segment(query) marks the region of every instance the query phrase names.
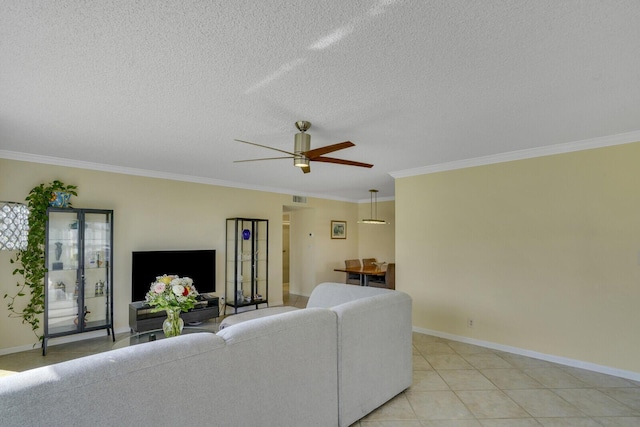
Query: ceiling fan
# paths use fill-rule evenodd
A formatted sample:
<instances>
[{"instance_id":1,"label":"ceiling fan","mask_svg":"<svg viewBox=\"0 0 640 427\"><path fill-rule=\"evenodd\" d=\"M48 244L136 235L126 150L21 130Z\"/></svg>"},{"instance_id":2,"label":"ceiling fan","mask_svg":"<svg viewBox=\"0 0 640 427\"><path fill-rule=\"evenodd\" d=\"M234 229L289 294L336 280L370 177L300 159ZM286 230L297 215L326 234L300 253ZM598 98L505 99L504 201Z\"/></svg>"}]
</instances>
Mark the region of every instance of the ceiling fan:
<instances>
[{"instance_id":1,"label":"ceiling fan","mask_svg":"<svg viewBox=\"0 0 640 427\"><path fill-rule=\"evenodd\" d=\"M310 150L310 135L305 132L311 127L311 123L307 121L298 121L294 124L300 132L295 135L294 142L294 151L290 152L283 150L251 142L237 139L234 140L236 141L278 151L289 155L285 157L277 157L253 159L233 161L234 163L256 161L293 158L294 162L294 166L301 168L304 173L310 173L310 162L313 161L370 168L374 166L371 164L323 156L322 155L350 147L355 146L352 142L347 141Z\"/></svg>"}]
</instances>

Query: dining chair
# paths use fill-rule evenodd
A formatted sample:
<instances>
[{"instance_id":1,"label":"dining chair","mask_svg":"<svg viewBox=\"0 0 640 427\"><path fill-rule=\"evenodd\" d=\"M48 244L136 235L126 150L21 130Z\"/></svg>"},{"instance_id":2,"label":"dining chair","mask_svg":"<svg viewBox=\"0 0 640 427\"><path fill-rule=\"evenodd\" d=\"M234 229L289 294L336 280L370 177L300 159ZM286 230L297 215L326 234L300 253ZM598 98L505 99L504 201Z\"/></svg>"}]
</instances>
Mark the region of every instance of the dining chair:
<instances>
[{"instance_id":1,"label":"dining chair","mask_svg":"<svg viewBox=\"0 0 640 427\"><path fill-rule=\"evenodd\" d=\"M374 287L390 289L395 289L395 263L386 264L385 276L374 276L369 279L369 286Z\"/></svg>"},{"instance_id":2,"label":"dining chair","mask_svg":"<svg viewBox=\"0 0 640 427\"><path fill-rule=\"evenodd\" d=\"M386 287L389 289L395 289L395 263L390 263L387 265L387 269L385 275L385 279Z\"/></svg>"},{"instance_id":3,"label":"dining chair","mask_svg":"<svg viewBox=\"0 0 640 427\"><path fill-rule=\"evenodd\" d=\"M358 274L346 273L346 279L345 283L348 284L360 285L360 275ZM361 269L361 264L359 259L350 259L345 261L345 268L354 268Z\"/></svg>"},{"instance_id":4,"label":"dining chair","mask_svg":"<svg viewBox=\"0 0 640 427\"><path fill-rule=\"evenodd\" d=\"M375 265L377 261L376 258L363 258L363 268L369 268L376 267L376 265Z\"/></svg>"},{"instance_id":5,"label":"dining chair","mask_svg":"<svg viewBox=\"0 0 640 427\"><path fill-rule=\"evenodd\" d=\"M375 269L379 268L386 271L386 264L382 265L377 265L377 258L363 258L363 268ZM371 287L372 286L384 287L379 284L385 285L385 276L371 276L368 281Z\"/></svg>"}]
</instances>

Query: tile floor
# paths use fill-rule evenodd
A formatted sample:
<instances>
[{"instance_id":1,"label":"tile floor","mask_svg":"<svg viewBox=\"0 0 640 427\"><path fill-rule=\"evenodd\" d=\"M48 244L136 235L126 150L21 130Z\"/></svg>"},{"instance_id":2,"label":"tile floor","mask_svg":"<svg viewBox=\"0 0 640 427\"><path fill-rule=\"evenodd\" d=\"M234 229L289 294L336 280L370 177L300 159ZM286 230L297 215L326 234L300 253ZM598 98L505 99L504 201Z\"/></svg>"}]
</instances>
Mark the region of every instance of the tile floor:
<instances>
[{"instance_id":1,"label":"tile floor","mask_svg":"<svg viewBox=\"0 0 640 427\"><path fill-rule=\"evenodd\" d=\"M467 344L418 333L413 333L413 386L355 424L361 427L523 427L535 426L566 427L640 426L640 382L633 381Z\"/></svg>"},{"instance_id":2,"label":"tile floor","mask_svg":"<svg viewBox=\"0 0 640 427\"><path fill-rule=\"evenodd\" d=\"M413 386L353 425L357 427L524 427L537 426L560 427L640 427L640 382L620 378L466 344L414 332L413 339ZM39 349L0 356L0 375L46 365L112 349L111 339L107 336L65 344L50 346L46 357L42 357ZM285 293L285 305L306 306L306 297ZM203 326L216 330L220 320L207 322Z\"/></svg>"}]
</instances>

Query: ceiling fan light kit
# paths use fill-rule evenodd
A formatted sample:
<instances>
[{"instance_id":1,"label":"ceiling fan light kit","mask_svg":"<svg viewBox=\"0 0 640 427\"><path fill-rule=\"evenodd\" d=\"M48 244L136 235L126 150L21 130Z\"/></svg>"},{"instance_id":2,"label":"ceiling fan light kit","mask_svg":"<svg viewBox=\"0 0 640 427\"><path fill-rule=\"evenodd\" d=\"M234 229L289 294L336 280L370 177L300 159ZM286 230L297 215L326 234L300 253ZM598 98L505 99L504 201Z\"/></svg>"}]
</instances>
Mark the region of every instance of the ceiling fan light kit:
<instances>
[{"instance_id":1,"label":"ceiling fan light kit","mask_svg":"<svg viewBox=\"0 0 640 427\"><path fill-rule=\"evenodd\" d=\"M296 134L294 140L294 166L299 167L309 167L309 159L303 153L310 151L310 135L305 133L305 130L310 126L310 122L297 122L296 125L301 132ZM299 124L309 124L305 128L304 126L299 126Z\"/></svg>"},{"instance_id":2,"label":"ceiling fan light kit","mask_svg":"<svg viewBox=\"0 0 640 427\"><path fill-rule=\"evenodd\" d=\"M310 162L314 161L369 168L373 167L373 164L359 162L322 156L322 155L350 147L355 146L351 141L346 141L336 144L317 148L312 150L310 142L310 135L305 133L311 126L311 123L307 121L298 121L294 124L300 132L295 135L294 140L294 150L291 152L243 140L235 139L236 141L265 148L287 154L287 157L280 157L239 160L234 163L266 160L285 159L292 158L294 162L294 166L300 168L305 174L310 172Z\"/></svg>"}]
</instances>

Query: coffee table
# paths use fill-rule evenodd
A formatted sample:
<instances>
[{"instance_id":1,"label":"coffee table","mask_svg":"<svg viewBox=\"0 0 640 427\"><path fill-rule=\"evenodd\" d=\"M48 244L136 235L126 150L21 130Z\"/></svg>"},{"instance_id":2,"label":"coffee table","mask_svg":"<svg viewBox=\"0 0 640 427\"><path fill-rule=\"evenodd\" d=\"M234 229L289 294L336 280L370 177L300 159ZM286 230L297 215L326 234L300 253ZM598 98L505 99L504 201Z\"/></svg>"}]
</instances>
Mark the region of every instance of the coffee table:
<instances>
[{"instance_id":1,"label":"coffee table","mask_svg":"<svg viewBox=\"0 0 640 427\"><path fill-rule=\"evenodd\" d=\"M122 348L134 345L146 343L166 338L162 329L157 329L133 334L116 341L112 348L115 349ZM215 331L211 329L185 326L182 331L182 335L186 334L207 332L205 333L215 333Z\"/></svg>"}]
</instances>

